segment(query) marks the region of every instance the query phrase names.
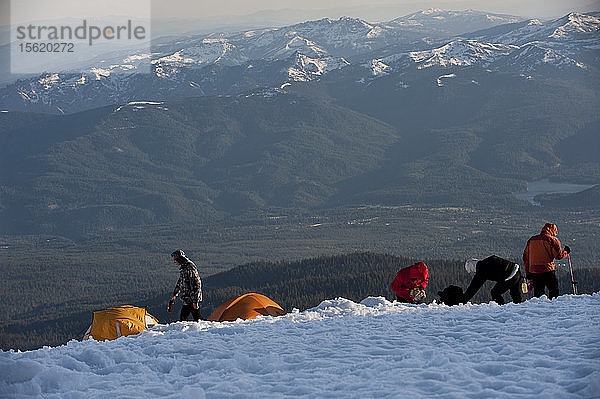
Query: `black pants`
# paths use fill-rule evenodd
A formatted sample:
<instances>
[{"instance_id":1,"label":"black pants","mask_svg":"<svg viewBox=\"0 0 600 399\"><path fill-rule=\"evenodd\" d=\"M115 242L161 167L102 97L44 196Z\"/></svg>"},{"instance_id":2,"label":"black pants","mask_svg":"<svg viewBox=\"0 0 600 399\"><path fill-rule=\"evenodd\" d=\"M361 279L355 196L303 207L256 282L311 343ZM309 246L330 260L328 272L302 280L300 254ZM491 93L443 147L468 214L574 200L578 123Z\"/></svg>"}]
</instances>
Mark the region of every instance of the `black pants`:
<instances>
[{"instance_id":1,"label":"black pants","mask_svg":"<svg viewBox=\"0 0 600 399\"><path fill-rule=\"evenodd\" d=\"M522 276L520 270L517 270L516 274L510 279L506 281L499 282L492 288L491 292L492 300L493 300L500 305L506 304L502 295L507 291L510 291L510 295L514 303L522 303L521 289L520 284L521 286Z\"/></svg>"},{"instance_id":2,"label":"black pants","mask_svg":"<svg viewBox=\"0 0 600 399\"><path fill-rule=\"evenodd\" d=\"M530 274L529 278L533 281L534 291L534 297L540 297L545 294L545 288L548 287L548 295L549 299L556 298L559 294L558 280L556 276L555 271L548 271L550 272Z\"/></svg>"},{"instance_id":3,"label":"black pants","mask_svg":"<svg viewBox=\"0 0 600 399\"><path fill-rule=\"evenodd\" d=\"M191 313L195 322L199 320L202 319L199 309L193 309L193 306L190 304L184 304L181 309L180 317L180 321L187 321L188 318L190 314Z\"/></svg>"}]
</instances>

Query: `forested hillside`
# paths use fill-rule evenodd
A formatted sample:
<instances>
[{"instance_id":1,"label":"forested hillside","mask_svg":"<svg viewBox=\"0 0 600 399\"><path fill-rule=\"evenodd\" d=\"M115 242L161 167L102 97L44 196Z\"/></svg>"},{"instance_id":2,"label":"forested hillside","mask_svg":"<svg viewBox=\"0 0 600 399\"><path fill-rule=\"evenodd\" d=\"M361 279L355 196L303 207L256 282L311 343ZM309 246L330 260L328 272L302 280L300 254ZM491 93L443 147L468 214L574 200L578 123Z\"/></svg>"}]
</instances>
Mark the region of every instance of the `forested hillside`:
<instances>
[{"instance_id":1,"label":"forested hillside","mask_svg":"<svg viewBox=\"0 0 600 399\"><path fill-rule=\"evenodd\" d=\"M260 97L194 98L163 104L136 103L99 109L61 117L7 113L0 114L0 149L4 173L0 189L0 219L3 232L41 232L76 236L97 231L170 223L196 223L206 225L249 210L272 207L305 208L319 205L334 192L334 185L341 180L381 165L386 149L399 138L395 130L372 118L328 103L291 96Z\"/></svg>"},{"instance_id":2,"label":"forested hillside","mask_svg":"<svg viewBox=\"0 0 600 399\"><path fill-rule=\"evenodd\" d=\"M439 72L404 76L412 85L399 91L384 77L367 86L358 86L334 75L317 86L304 88L312 93L193 98L162 103L137 102L62 116L0 113L0 165L4 172L0 181L0 232L57 234L74 238L105 231L173 223L216 224L230 217L276 208L300 211L362 205L419 205L497 207L512 209L528 206L513 195L526 189L526 183L543 177L591 185L600 182L600 160L586 148L594 147L598 91L580 82L553 80L526 81L522 77L498 74L491 78L482 70L475 70L478 86L459 74L441 88L431 84ZM595 209L598 191L592 189L583 198L568 196L547 204L562 209Z\"/></svg>"}]
</instances>

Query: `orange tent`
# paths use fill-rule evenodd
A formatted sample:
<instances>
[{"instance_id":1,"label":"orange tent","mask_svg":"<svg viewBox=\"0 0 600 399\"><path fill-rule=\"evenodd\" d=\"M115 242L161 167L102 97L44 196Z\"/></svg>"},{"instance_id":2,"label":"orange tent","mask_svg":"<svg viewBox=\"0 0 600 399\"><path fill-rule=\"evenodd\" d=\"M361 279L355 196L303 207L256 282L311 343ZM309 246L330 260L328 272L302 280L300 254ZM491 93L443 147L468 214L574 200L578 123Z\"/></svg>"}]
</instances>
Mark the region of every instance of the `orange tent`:
<instances>
[{"instance_id":1,"label":"orange tent","mask_svg":"<svg viewBox=\"0 0 600 399\"><path fill-rule=\"evenodd\" d=\"M219 306L209 317L208 321L234 321L238 319L242 319L246 320L254 318L261 315L268 316L279 316L287 313L278 304L269 298L263 295L255 293L248 293L226 301Z\"/></svg>"},{"instance_id":2,"label":"orange tent","mask_svg":"<svg viewBox=\"0 0 600 399\"><path fill-rule=\"evenodd\" d=\"M141 308L129 305L123 305L110 307L101 311L94 312L92 323L82 339L85 340L92 338L99 341L112 340L122 336L135 335L146 329L158 324L158 320L148 313L145 308Z\"/></svg>"}]
</instances>

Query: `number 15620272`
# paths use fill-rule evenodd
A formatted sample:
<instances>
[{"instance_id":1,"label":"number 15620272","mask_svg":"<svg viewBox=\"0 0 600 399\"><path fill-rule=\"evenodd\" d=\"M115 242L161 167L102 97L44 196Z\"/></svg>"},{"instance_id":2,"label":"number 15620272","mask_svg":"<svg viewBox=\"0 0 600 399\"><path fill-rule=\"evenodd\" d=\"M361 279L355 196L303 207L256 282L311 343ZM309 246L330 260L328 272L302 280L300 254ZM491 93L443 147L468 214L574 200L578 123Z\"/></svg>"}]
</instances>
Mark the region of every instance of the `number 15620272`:
<instances>
[{"instance_id":1,"label":"number 15620272","mask_svg":"<svg viewBox=\"0 0 600 399\"><path fill-rule=\"evenodd\" d=\"M42 43L34 42L28 42L24 43L20 43L19 46L21 52L25 52L30 53L30 52L41 53L51 53L70 52L74 52L74 43L66 42L40 42Z\"/></svg>"}]
</instances>

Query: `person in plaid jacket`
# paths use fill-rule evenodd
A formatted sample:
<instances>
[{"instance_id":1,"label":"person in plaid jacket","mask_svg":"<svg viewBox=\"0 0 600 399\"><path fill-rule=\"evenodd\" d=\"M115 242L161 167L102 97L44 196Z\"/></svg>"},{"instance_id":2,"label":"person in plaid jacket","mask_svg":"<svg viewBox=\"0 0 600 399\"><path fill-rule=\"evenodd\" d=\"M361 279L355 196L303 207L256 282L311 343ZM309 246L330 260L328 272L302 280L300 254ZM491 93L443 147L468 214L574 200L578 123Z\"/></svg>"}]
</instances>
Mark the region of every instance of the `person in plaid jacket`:
<instances>
[{"instance_id":1,"label":"person in plaid jacket","mask_svg":"<svg viewBox=\"0 0 600 399\"><path fill-rule=\"evenodd\" d=\"M201 281L196 266L185 254L183 250L177 250L171 254L175 264L179 265L179 269L180 275L175 288L171 297L171 302L179 295L183 304L180 315L180 321L186 321L191 313L195 322L202 319L199 309L199 303L202 299Z\"/></svg>"}]
</instances>

